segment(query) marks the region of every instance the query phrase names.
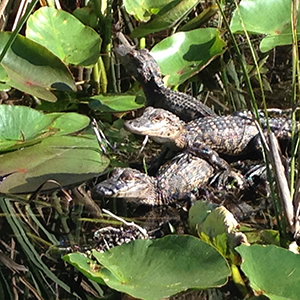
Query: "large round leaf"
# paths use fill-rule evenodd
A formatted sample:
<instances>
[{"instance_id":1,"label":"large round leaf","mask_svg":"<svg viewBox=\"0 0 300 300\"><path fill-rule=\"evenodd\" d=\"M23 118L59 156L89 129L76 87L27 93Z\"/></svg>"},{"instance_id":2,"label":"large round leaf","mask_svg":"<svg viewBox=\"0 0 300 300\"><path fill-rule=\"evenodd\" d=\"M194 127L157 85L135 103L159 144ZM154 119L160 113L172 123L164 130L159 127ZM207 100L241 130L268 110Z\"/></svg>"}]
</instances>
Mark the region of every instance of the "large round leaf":
<instances>
[{"instance_id":1,"label":"large round leaf","mask_svg":"<svg viewBox=\"0 0 300 300\"><path fill-rule=\"evenodd\" d=\"M97 33L91 28L82 24L76 17L62 10L57 10L52 7L42 7L29 17L27 24L26 36L50 50L68 64L87 66L93 65L97 62L100 52L101 39Z\"/></svg>"},{"instance_id":2,"label":"large round leaf","mask_svg":"<svg viewBox=\"0 0 300 300\"><path fill-rule=\"evenodd\" d=\"M45 115L41 112L24 106L18 106L0 105L0 152L10 151L34 144L45 138L55 134L58 135L65 135L76 132L86 127L91 120L86 116L75 113L60 113Z\"/></svg>"},{"instance_id":3,"label":"large round leaf","mask_svg":"<svg viewBox=\"0 0 300 300\"><path fill-rule=\"evenodd\" d=\"M26 107L22 106L0 105L0 150L1 148L1 142L7 140L19 141L30 140L41 134L47 130L47 127L52 123L52 119L40 112L36 110Z\"/></svg>"},{"instance_id":4,"label":"large round leaf","mask_svg":"<svg viewBox=\"0 0 300 300\"><path fill-rule=\"evenodd\" d=\"M76 113L53 113L46 115L49 117L55 120L54 121L51 126L60 130L55 134L57 135L65 135L73 133L81 130L89 125L90 121L90 120L87 116Z\"/></svg>"},{"instance_id":5,"label":"large round leaf","mask_svg":"<svg viewBox=\"0 0 300 300\"><path fill-rule=\"evenodd\" d=\"M40 143L23 149L1 155L0 160L1 169L0 176L9 175L0 183L0 193L26 193L34 191L47 180L56 180L63 186L80 183L97 175L105 170L109 163L109 159L99 153L98 149L99 147L95 136L90 136L80 137L66 136L50 137L44 140ZM48 183L43 190L53 188L57 188L57 185Z\"/></svg>"},{"instance_id":6,"label":"large round leaf","mask_svg":"<svg viewBox=\"0 0 300 300\"><path fill-rule=\"evenodd\" d=\"M51 91L51 89L66 90L75 90L76 88L72 77L69 71L59 58L54 55L47 49L31 40L19 35L18 35L11 47L7 52L2 61L2 65L7 73L10 79L8 83L12 86L24 92L26 92L42 99L54 102L58 99ZM0 32L0 51L2 51L9 38L11 33L5 32Z\"/></svg>"},{"instance_id":7,"label":"large round leaf","mask_svg":"<svg viewBox=\"0 0 300 300\"><path fill-rule=\"evenodd\" d=\"M218 30L214 28L205 28L203 29L198 29L187 32L179 32L163 40L154 47L151 51L151 53L157 61L163 74L168 75L167 83L170 85L176 85L181 83L201 70L213 59L224 52L224 48L226 44L221 38Z\"/></svg>"},{"instance_id":8,"label":"large round leaf","mask_svg":"<svg viewBox=\"0 0 300 300\"><path fill-rule=\"evenodd\" d=\"M294 300L299 299L300 291L299 279L300 277L300 254L295 254L285 249L272 245L266 246L256 245L248 246L242 245L236 248L242 257L243 262L241 267L246 276L249 278L251 287L258 293L263 293L271 299L283 299L287 300L292 299Z\"/></svg>"},{"instance_id":9,"label":"large round leaf","mask_svg":"<svg viewBox=\"0 0 300 300\"><path fill-rule=\"evenodd\" d=\"M239 5L238 9L234 12L230 27L233 32L243 32L244 28L251 33L262 34L268 35L262 40L260 46L261 51L265 52L270 50L276 46L291 44L292 42L291 15L291 1L281 0L270 0L266 1L248 0L242 0ZM300 25L299 20L297 26L298 38L299 40ZM266 17L266 11L267 13L270 17Z\"/></svg>"},{"instance_id":10,"label":"large round leaf","mask_svg":"<svg viewBox=\"0 0 300 300\"><path fill-rule=\"evenodd\" d=\"M190 236L182 236L173 235L155 240L136 240L118 247L113 248L103 253L93 251L93 255L102 266L99 270L92 269L86 258L84 262L80 257L80 254L71 254L63 258L75 266L88 277L99 282L104 282L112 288L129 294L136 298L152 300L164 298L177 293L191 288L202 289L221 286L225 284L230 273L228 266L225 260L214 248L194 237Z\"/></svg>"}]
</instances>

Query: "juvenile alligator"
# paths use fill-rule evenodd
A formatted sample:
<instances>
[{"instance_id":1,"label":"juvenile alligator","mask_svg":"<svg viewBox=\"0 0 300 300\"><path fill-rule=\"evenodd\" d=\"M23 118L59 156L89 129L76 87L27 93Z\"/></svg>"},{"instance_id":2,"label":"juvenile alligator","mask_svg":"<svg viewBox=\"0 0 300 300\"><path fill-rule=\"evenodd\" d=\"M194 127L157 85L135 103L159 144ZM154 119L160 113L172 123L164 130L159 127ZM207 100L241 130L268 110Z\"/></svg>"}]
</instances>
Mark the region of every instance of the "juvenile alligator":
<instances>
[{"instance_id":1,"label":"juvenile alligator","mask_svg":"<svg viewBox=\"0 0 300 300\"><path fill-rule=\"evenodd\" d=\"M207 184L209 178L213 175L214 169L209 163L202 159L185 153L178 156L161 167L156 177L149 176L137 170L129 168L117 168L113 170L110 178L95 186L93 190L93 199L102 196L113 198L125 198L129 201L133 201L149 205L161 205L170 203L180 199L189 199L193 191Z\"/></svg>"},{"instance_id":2,"label":"juvenile alligator","mask_svg":"<svg viewBox=\"0 0 300 300\"><path fill-rule=\"evenodd\" d=\"M216 116L200 118L186 123L170 112L162 109L156 109L152 107L147 107L142 116L136 119L130 120L125 122L124 127L131 132L142 135L148 135L157 142L165 144L172 148L176 148L185 149L197 156L208 159L214 165L228 170L228 165L224 160L219 157L219 153L230 155L238 155L259 150L260 138L259 131L250 112L239 112L232 115L222 116ZM290 138L291 134L291 123L289 119L277 117L268 119L271 130L279 139ZM263 132L266 128L266 119L262 117L261 121Z\"/></svg>"},{"instance_id":3,"label":"juvenile alligator","mask_svg":"<svg viewBox=\"0 0 300 300\"><path fill-rule=\"evenodd\" d=\"M147 105L159 108L163 108L172 112L181 118L182 120L187 121L206 116L214 116L215 114L211 109L192 96L166 88L164 85L159 66L153 57L152 57L147 49L137 50L121 45L115 49L120 58L122 63L127 71L127 73L135 77L140 83L143 89L147 99Z\"/></svg>"}]
</instances>

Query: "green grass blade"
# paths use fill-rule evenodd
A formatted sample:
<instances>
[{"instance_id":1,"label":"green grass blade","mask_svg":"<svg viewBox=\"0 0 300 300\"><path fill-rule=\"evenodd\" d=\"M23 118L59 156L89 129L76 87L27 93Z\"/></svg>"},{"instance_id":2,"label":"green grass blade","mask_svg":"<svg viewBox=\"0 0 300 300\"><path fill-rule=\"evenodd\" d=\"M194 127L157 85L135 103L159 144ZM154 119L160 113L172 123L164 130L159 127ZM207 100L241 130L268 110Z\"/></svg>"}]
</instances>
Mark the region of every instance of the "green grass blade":
<instances>
[{"instance_id":1,"label":"green grass blade","mask_svg":"<svg viewBox=\"0 0 300 300\"><path fill-rule=\"evenodd\" d=\"M11 228L27 259L29 268L33 275L41 291L42 296L46 299L52 299L54 293L56 292L46 288L49 284L45 277L49 278L63 289L71 294L73 294L70 287L55 276L48 268L44 263L41 258L39 254L36 250L33 245L28 238L22 224L16 215L14 210L10 202L10 199L2 198L0 202L0 207L6 218Z\"/></svg>"},{"instance_id":2,"label":"green grass blade","mask_svg":"<svg viewBox=\"0 0 300 300\"><path fill-rule=\"evenodd\" d=\"M20 20L16 28L11 35L7 43L2 51L0 55L0 63L1 63L6 53L16 38L19 32L29 17L34 8L38 1L39 0L33 0L28 7L27 11L25 13Z\"/></svg>"}]
</instances>

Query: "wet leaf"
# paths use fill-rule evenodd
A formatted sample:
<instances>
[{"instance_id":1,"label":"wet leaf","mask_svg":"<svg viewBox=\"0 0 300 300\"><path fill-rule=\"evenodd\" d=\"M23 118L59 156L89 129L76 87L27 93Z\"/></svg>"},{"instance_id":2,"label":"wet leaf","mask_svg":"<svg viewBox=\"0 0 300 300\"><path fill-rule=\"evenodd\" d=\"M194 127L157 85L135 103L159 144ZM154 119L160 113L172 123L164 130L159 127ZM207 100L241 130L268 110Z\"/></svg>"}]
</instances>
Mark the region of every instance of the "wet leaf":
<instances>
[{"instance_id":1,"label":"wet leaf","mask_svg":"<svg viewBox=\"0 0 300 300\"><path fill-rule=\"evenodd\" d=\"M91 28L82 24L76 17L62 10L57 10L52 7L42 7L33 14L30 17L27 23L26 36L50 50L56 55L62 59L65 63L70 64L80 65L88 67L96 63L98 59L100 51L101 40L98 34Z\"/></svg>"},{"instance_id":2,"label":"wet leaf","mask_svg":"<svg viewBox=\"0 0 300 300\"><path fill-rule=\"evenodd\" d=\"M200 71L213 59L224 52L224 48L226 44L224 40L221 39L219 30L212 28L205 28L203 29L198 29L187 32L179 32L163 40L153 47L151 53L157 61L163 74L167 76L167 85L176 85L183 82Z\"/></svg>"},{"instance_id":3,"label":"wet leaf","mask_svg":"<svg viewBox=\"0 0 300 300\"><path fill-rule=\"evenodd\" d=\"M112 288L129 294L136 298L152 300L164 298L190 288L201 289L212 287L219 287L225 284L230 273L228 266L225 260L214 248L194 237L190 236L184 236L170 235L161 239L151 240L136 240L111 249L103 253L92 251L100 265L98 269L92 269L87 259L83 260L78 253L70 254L63 258L81 271L89 278L99 282L103 280L106 284Z\"/></svg>"}]
</instances>

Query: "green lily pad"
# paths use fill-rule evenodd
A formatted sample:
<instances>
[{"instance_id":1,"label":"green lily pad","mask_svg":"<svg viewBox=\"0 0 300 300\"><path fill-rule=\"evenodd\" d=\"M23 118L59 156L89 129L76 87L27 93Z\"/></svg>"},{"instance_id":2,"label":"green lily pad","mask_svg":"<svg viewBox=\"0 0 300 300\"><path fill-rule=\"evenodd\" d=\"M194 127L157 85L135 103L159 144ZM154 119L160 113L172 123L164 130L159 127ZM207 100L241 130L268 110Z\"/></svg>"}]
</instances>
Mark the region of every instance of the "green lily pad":
<instances>
[{"instance_id":1,"label":"green lily pad","mask_svg":"<svg viewBox=\"0 0 300 300\"><path fill-rule=\"evenodd\" d=\"M27 37L44 46L62 59L65 63L70 64L80 65L88 67L96 63L99 57L101 42L99 35L91 28L83 24L74 16L62 10L57 10L52 7L42 7L29 17L27 24L26 35Z\"/></svg>"},{"instance_id":2,"label":"green lily pad","mask_svg":"<svg viewBox=\"0 0 300 300\"><path fill-rule=\"evenodd\" d=\"M8 176L0 183L0 193L27 193L35 191L39 186L49 180L55 180L63 186L78 184L99 174L105 170L109 163L109 159L99 153L98 144L94 135L77 137L71 136L64 136L50 137L32 146L12 152L0 155L0 166L1 164L0 176ZM53 183L48 183L44 186L43 191L59 187Z\"/></svg>"},{"instance_id":3,"label":"green lily pad","mask_svg":"<svg viewBox=\"0 0 300 300\"><path fill-rule=\"evenodd\" d=\"M292 43L291 14L291 1L281 0L270 0L266 1L248 0L242 0L233 15L230 27L233 32L238 33L243 33L245 28L248 32L256 34L263 34L268 35L261 41L260 50L264 52L268 51L277 46L290 44ZM298 40L300 37L300 27L299 16L298 19L297 29L298 35ZM267 11L270 17L270 18L265 17Z\"/></svg>"},{"instance_id":4,"label":"green lily pad","mask_svg":"<svg viewBox=\"0 0 300 300\"><path fill-rule=\"evenodd\" d=\"M9 85L24 92L45 100L55 102L58 98L50 91L53 89L70 91L76 89L71 73L61 61L61 60L44 47L25 37L18 35L16 39L4 57L1 63L5 70L9 78ZM11 34L7 32L0 32L0 51L2 51Z\"/></svg>"},{"instance_id":5,"label":"green lily pad","mask_svg":"<svg viewBox=\"0 0 300 300\"><path fill-rule=\"evenodd\" d=\"M53 113L46 115L49 117L53 119L51 120L55 120L52 124L51 126L60 130L56 133L56 135L65 135L79 131L88 126L90 122L90 119L86 116L80 114L74 113Z\"/></svg>"},{"instance_id":6,"label":"green lily pad","mask_svg":"<svg viewBox=\"0 0 300 300\"><path fill-rule=\"evenodd\" d=\"M134 15L137 20L142 21L148 21L150 18L152 14L157 14L164 6L173 1L174 0L124 0L124 5L126 10L129 14Z\"/></svg>"},{"instance_id":7,"label":"green lily pad","mask_svg":"<svg viewBox=\"0 0 300 300\"><path fill-rule=\"evenodd\" d=\"M176 85L183 82L200 71L217 56L223 53L226 44L224 40L221 39L219 30L213 28L203 28L185 32L179 32L159 42L151 51L151 53L157 61L163 74L167 76L167 85Z\"/></svg>"},{"instance_id":8,"label":"green lily pad","mask_svg":"<svg viewBox=\"0 0 300 300\"><path fill-rule=\"evenodd\" d=\"M43 139L55 134L60 135L64 135L76 132L84 128L89 124L90 120L88 117L75 113L58 113L46 115L39 111L27 107L21 106L0 105L0 152L14 150L37 143Z\"/></svg>"},{"instance_id":9,"label":"green lily pad","mask_svg":"<svg viewBox=\"0 0 300 300\"><path fill-rule=\"evenodd\" d=\"M151 240L136 240L111 249L103 253L93 251L94 256L100 264L99 268L92 268L87 259L83 260L78 253L70 254L63 258L85 274L88 278L100 282L104 282L113 289L129 294L136 298L151 300L164 298L177 293L191 288L198 289L203 289L213 287L219 287L225 284L230 273L226 260L212 247L196 238L191 236L186 236L170 235L161 239Z\"/></svg>"},{"instance_id":10,"label":"green lily pad","mask_svg":"<svg viewBox=\"0 0 300 300\"><path fill-rule=\"evenodd\" d=\"M51 125L52 119L40 112L30 108L22 106L0 105L0 140L10 140L21 141L25 138L27 140L32 139L46 131L47 126Z\"/></svg>"},{"instance_id":11,"label":"green lily pad","mask_svg":"<svg viewBox=\"0 0 300 300\"><path fill-rule=\"evenodd\" d=\"M142 23L141 25L133 30L130 37L134 38L146 36L148 34L153 33L167 29L173 27L189 13L199 2L199 0L176 0L169 3L162 9L159 12L149 23L145 24Z\"/></svg>"},{"instance_id":12,"label":"green lily pad","mask_svg":"<svg viewBox=\"0 0 300 300\"><path fill-rule=\"evenodd\" d=\"M263 294L273 300L277 300L281 299L288 300L294 300L299 299L300 289L299 281L300 275L300 254L295 254L283 248L272 245L267 246L255 245L248 246L242 245L236 248L242 257L243 261L241 267L246 276L249 278L251 287L259 294Z\"/></svg>"},{"instance_id":13,"label":"green lily pad","mask_svg":"<svg viewBox=\"0 0 300 300\"><path fill-rule=\"evenodd\" d=\"M135 103L136 96L132 95L100 95L96 95L96 96L89 98L89 107L94 110L104 112L121 112L139 109L140 108L144 106L144 104L140 104L136 102Z\"/></svg>"}]
</instances>

